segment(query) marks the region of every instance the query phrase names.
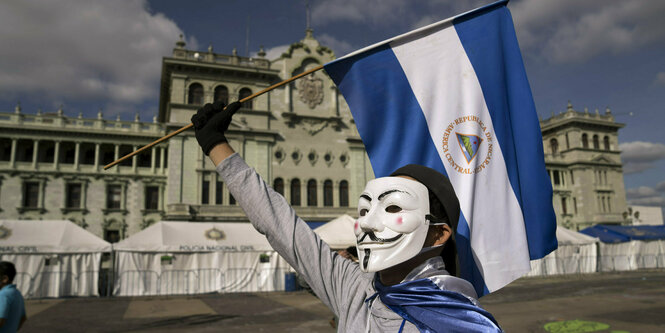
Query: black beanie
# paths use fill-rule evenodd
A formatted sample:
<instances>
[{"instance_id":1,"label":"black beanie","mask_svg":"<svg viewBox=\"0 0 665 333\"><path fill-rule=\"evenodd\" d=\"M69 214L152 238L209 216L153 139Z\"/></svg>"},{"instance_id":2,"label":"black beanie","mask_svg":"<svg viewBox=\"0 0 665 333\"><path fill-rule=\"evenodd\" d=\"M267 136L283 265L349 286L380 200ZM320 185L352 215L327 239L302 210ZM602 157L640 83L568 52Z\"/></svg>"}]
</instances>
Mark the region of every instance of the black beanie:
<instances>
[{"instance_id":1,"label":"black beanie","mask_svg":"<svg viewBox=\"0 0 665 333\"><path fill-rule=\"evenodd\" d=\"M457 252L454 237L460 213L460 208L459 201L449 180L446 176L431 168L415 164L411 164L400 168L392 173L391 176L408 176L415 179L427 187L429 192L435 196L443 207L447 216L452 232L451 238L445 244L441 256L445 264L446 269L452 276L457 276ZM444 216L436 216L440 219Z\"/></svg>"},{"instance_id":2,"label":"black beanie","mask_svg":"<svg viewBox=\"0 0 665 333\"><path fill-rule=\"evenodd\" d=\"M433 193L442 205L446 213L452 230L455 233L460 213L460 207L459 202L452 185L447 177L435 170L421 165L410 164L400 168L393 172L390 176L408 176L413 178L427 187L429 191ZM440 216L438 218L444 218Z\"/></svg>"}]
</instances>

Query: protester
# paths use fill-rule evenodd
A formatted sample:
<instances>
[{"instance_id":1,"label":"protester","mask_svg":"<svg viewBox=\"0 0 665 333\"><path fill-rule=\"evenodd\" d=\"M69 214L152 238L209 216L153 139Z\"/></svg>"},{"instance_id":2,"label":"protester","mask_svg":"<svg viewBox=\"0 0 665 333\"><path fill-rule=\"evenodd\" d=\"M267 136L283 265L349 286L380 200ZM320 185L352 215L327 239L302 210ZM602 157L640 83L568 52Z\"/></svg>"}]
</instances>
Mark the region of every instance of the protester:
<instances>
[{"instance_id":1,"label":"protester","mask_svg":"<svg viewBox=\"0 0 665 333\"><path fill-rule=\"evenodd\" d=\"M26 319L26 315L23 296L21 294L12 283L16 275L16 269L12 262L2 261L0 263L0 333L19 331Z\"/></svg>"},{"instance_id":2,"label":"protester","mask_svg":"<svg viewBox=\"0 0 665 333\"><path fill-rule=\"evenodd\" d=\"M501 332L500 328L490 313L479 307L474 289L469 282L451 275L447 270L454 274L455 250L451 236L459 217L459 202L449 181L445 176L432 169L416 165L410 165L399 169L391 176L369 181L359 200L358 209L359 217L354 227L357 239L358 263L346 259L331 250L295 213L284 198L270 187L229 145L224 133L228 129L232 115L241 107L237 101L224 109L223 103L212 104L207 104L192 117L196 137L205 154L209 156L232 194L257 230L266 236L272 247L303 276L314 292L339 318L338 332Z\"/></svg>"}]
</instances>

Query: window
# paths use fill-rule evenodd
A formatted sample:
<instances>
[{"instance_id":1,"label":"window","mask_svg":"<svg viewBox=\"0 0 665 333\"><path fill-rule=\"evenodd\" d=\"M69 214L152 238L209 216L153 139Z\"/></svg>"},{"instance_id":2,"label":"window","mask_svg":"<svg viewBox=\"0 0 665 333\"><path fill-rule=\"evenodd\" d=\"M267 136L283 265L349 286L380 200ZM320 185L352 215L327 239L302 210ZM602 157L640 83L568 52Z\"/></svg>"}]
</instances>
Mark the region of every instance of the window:
<instances>
[{"instance_id":1,"label":"window","mask_svg":"<svg viewBox=\"0 0 665 333\"><path fill-rule=\"evenodd\" d=\"M115 149L114 145L108 144L103 144L101 145L100 146L100 159L99 163L103 165L106 165L112 163L115 159Z\"/></svg>"},{"instance_id":2,"label":"window","mask_svg":"<svg viewBox=\"0 0 665 333\"><path fill-rule=\"evenodd\" d=\"M224 104L228 104L228 99L229 95L228 92L228 88L222 85L221 86L217 86L214 91L214 101L216 102L220 101L224 103Z\"/></svg>"},{"instance_id":3,"label":"window","mask_svg":"<svg viewBox=\"0 0 665 333\"><path fill-rule=\"evenodd\" d=\"M120 231L118 230L112 230L104 229L104 240L110 243L115 243L119 241L120 239Z\"/></svg>"},{"instance_id":4,"label":"window","mask_svg":"<svg viewBox=\"0 0 665 333\"><path fill-rule=\"evenodd\" d=\"M576 214L578 214L577 202L576 198L573 198L574 212Z\"/></svg>"},{"instance_id":5,"label":"window","mask_svg":"<svg viewBox=\"0 0 665 333\"><path fill-rule=\"evenodd\" d=\"M610 150L610 140L608 136L605 136L603 140L604 144L604 149L606 150Z\"/></svg>"},{"instance_id":6,"label":"window","mask_svg":"<svg viewBox=\"0 0 665 333\"><path fill-rule=\"evenodd\" d=\"M570 145L568 133L565 134L566 145L566 149L570 149Z\"/></svg>"},{"instance_id":7,"label":"window","mask_svg":"<svg viewBox=\"0 0 665 333\"><path fill-rule=\"evenodd\" d=\"M107 196L106 209L122 209L122 185L107 185Z\"/></svg>"},{"instance_id":8,"label":"window","mask_svg":"<svg viewBox=\"0 0 665 333\"><path fill-rule=\"evenodd\" d=\"M145 209L148 210L158 210L159 208L159 187L157 186L146 186L145 189Z\"/></svg>"},{"instance_id":9,"label":"window","mask_svg":"<svg viewBox=\"0 0 665 333\"><path fill-rule=\"evenodd\" d=\"M589 148L588 136L585 132L582 136L582 145L584 149Z\"/></svg>"},{"instance_id":10,"label":"window","mask_svg":"<svg viewBox=\"0 0 665 333\"><path fill-rule=\"evenodd\" d=\"M339 203L341 207L347 207L349 206L348 187L348 182L344 180L343 179L340 183L339 188Z\"/></svg>"},{"instance_id":11,"label":"window","mask_svg":"<svg viewBox=\"0 0 665 333\"><path fill-rule=\"evenodd\" d=\"M33 157L33 153L34 145L32 140L19 139L17 143L16 161L21 162L31 162Z\"/></svg>"},{"instance_id":12,"label":"window","mask_svg":"<svg viewBox=\"0 0 665 333\"><path fill-rule=\"evenodd\" d=\"M317 185L316 180L312 179L310 179L307 184L307 205L310 206L317 206Z\"/></svg>"},{"instance_id":13,"label":"window","mask_svg":"<svg viewBox=\"0 0 665 333\"><path fill-rule=\"evenodd\" d=\"M236 205L236 201L234 197L232 196L234 195L229 194L229 205Z\"/></svg>"},{"instance_id":14,"label":"window","mask_svg":"<svg viewBox=\"0 0 665 333\"><path fill-rule=\"evenodd\" d=\"M55 147L55 143L51 141L41 141L39 144L38 158L38 162L45 163L52 163L54 160Z\"/></svg>"},{"instance_id":15,"label":"window","mask_svg":"<svg viewBox=\"0 0 665 333\"><path fill-rule=\"evenodd\" d=\"M210 183L210 175L208 174L203 174L202 184L201 189L201 204L209 204Z\"/></svg>"},{"instance_id":16,"label":"window","mask_svg":"<svg viewBox=\"0 0 665 333\"><path fill-rule=\"evenodd\" d=\"M291 197L291 205L295 205L297 206L301 205L301 191L300 187L301 187L299 179L296 178L291 181L290 191Z\"/></svg>"},{"instance_id":17,"label":"window","mask_svg":"<svg viewBox=\"0 0 665 333\"><path fill-rule=\"evenodd\" d=\"M219 176L217 180L215 183L215 204L221 205L223 202L223 183L220 179Z\"/></svg>"},{"instance_id":18,"label":"window","mask_svg":"<svg viewBox=\"0 0 665 333\"><path fill-rule=\"evenodd\" d=\"M90 143L84 143L80 144L80 163L86 165L94 165L95 155L95 145Z\"/></svg>"},{"instance_id":19,"label":"window","mask_svg":"<svg viewBox=\"0 0 665 333\"><path fill-rule=\"evenodd\" d=\"M552 153L554 155L558 153L558 141L554 138L553 137L550 141L551 154Z\"/></svg>"},{"instance_id":20,"label":"window","mask_svg":"<svg viewBox=\"0 0 665 333\"><path fill-rule=\"evenodd\" d=\"M190 85L189 89L188 100L188 104L194 104L199 105L203 104L203 98L204 94L202 85L198 83L195 83Z\"/></svg>"},{"instance_id":21,"label":"window","mask_svg":"<svg viewBox=\"0 0 665 333\"><path fill-rule=\"evenodd\" d=\"M66 184L66 208L81 208L82 189L82 185L79 183Z\"/></svg>"},{"instance_id":22,"label":"window","mask_svg":"<svg viewBox=\"0 0 665 333\"><path fill-rule=\"evenodd\" d=\"M278 193L283 196L284 194L284 182L282 178L276 178L274 181L273 187L274 191Z\"/></svg>"},{"instance_id":23,"label":"window","mask_svg":"<svg viewBox=\"0 0 665 333\"><path fill-rule=\"evenodd\" d=\"M562 213L565 215L565 214L569 214L567 212L567 205L566 198L564 197L562 197L561 200Z\"/></svg>"},{"instance_id":24,"label":"window","mask_svg":"<svg viewBox=\"0 0 665 333\"><path fill-rule=\"evenodd\" d=\"M324 206L328 207L333 206L333 184L331 180L325 180L324 183L324 190L323 194Z\"/></svg>"},{"instance_id":25,"label":"window","mask_svg":"<svg viewBox=\"0 0 665 333\"><path fill-rule=\"evenodd\" d=\"M151 167L152 161L152 152L150 151L145 151L135 156L137 159L137 166L140 167Z\"/></svg>"},{"instance_id":26,"label":"window","mask_svg":"<svg viewBox=\"0 0 665 333\"><path fill-rule=\"evenodd\" d=\"M37 182L25 182L23 190L23 207L28 208L38 208L39 206L40 184Z\"/></svg>"},{"instance_id":27,"label":"window","mask_svg":"<svg viewBox=\"0 0 665 333\"><path fill-rule=\"evenodd\" d=\"M252 91L248 88L241 88L239 92L239 100L248 97L252 95ZM242 104L242 108L248 109L252 109L252 100L250 100L243 103Z\"/></svg>"},{"instance_id":28,"label":"window","mask_svg":"<svg viewBox=\"0 0 665 333\"><path fill-rule=\"evenodd\" d=\"M594 135L593 138L593 148L596 149L600 149L599 139L598 135Z\"/></svg>"},{"instance_id":29,"label":"window","mask_svg":"<svg viewBox=\"0 0 665 333\"><path fill-rule=\"evenodd\" d=\"M74 164L75 160L75 154L76 148L75 143L71 142L61 142L60 145L59 150L60 148L60 153L59 162L65 164Z\"/></svg>"},{"instance_id":30,"label":"window","mask_svg":"<svg viewBox=\"0 0 665 333\"><path fill-rule=\"evenodd\" d=\"M133 152L133 147L129 145L121 145L119 148L119 158L123 157ZM119 163L119 165L124 166L132 166L133 161L132 163L134 157L126 159L125 160Z\"/></svg>"},{"instance_id":31,"label":"window","mask_svg":"<svg viewBox=\"0 0 665 333\"><path fill-rule=\"evenodd\" d=\"M4 138L0 138L0 161L10 161L11 154L12 140Z\"/></svg>"},{"instance_id":32,"label":"window","mask_svg":"<svg viewBox=\"0 0 665 333\"><path fill-rule=\"evenodd\" d=\"M560 174L558 170L554 170L553 173L553 177L554 185L561 185Z\"/></svg>"}]
</instances>

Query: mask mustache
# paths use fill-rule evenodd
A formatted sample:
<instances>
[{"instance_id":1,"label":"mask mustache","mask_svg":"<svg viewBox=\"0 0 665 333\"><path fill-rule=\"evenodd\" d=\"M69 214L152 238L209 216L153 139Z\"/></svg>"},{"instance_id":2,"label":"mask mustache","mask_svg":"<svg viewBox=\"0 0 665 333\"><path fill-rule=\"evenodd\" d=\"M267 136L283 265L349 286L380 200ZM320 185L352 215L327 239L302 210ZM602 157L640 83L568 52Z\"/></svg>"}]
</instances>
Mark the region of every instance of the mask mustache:
<instances>
[{"instance_id":1,"label":"mask mustache","mask_svg":"<svg viewBox=\"0 0 665 333\"><path fill-rule=\"evenodd\" d=\"M365 238L369 236L370 240L374 242L387 243L393 242L401 238L404 234L400 234L394 237L386 239L382 238L376 236L374 232L370 231L363 234L361 238L357 241L358 244L362 243Z\"/></svg>"}]
</instances>

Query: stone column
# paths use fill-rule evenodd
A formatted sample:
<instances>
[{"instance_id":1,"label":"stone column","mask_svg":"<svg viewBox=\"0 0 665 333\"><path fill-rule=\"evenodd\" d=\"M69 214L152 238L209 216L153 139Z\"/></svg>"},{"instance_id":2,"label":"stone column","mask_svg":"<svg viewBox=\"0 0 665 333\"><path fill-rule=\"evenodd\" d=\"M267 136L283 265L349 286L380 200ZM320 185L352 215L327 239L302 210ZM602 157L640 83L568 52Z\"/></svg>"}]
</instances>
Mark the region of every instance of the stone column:
<instances>
[{"instance_id":1,"label":"stone column","mask_svg":"<svg viewBox=\"0 0 665 333\"><path fill-rule=\"evenodd\" d=\"M119 146L117 143L114 147L114 161L118 160L119 156ZM119 169L122 167L119 165L118 165L114 168L116 173L119 173Z\"/></svg>"},{"instance_id":2,"label":"stone column","mask_svg":"<svg viewBox=\"0 0 665 333\"><path fill-rule=\"evenodd\" d=\"M99 170L99 161L100 149L100 145L101 144L97 143L95 145L95 153L94 170L97 171Z\"/></svg>"},{"instance_id":3,"label":"stone column","mask_svg":"<svg viewBox=\"0 0 665 333\"><path fill-rule=\"evenodd\" d=\"M152 148L151 151L151 174L154 174L155 170L156 152L156 148Z\"/></svg>"},{"instance_id":4,"label":"stone column","mask_svg":"<svg viewBox=\"0 0 665 333\"><path fill-rule=\"evenodd\" d=\"M79 162L80 156L80 146L81 142L80 141L76 141L75 144L75 151L74 166L74 170L79 170L80 160Z\"/></svg>"},{"instance_id":5,"label":"stone column","mask_svg":"<svg viewBox=\"0 0 665 333\"><path fill-rule=\"evenodd\" d=\"M60 152L59 154L60 146L60 141L55 141L54 150L53 169L56 170L59 168L59 158Z\"/></svg>"},{"instance_id":6,"label":"stone column","mask_svg":"<svg viewBox=\"0 0 665 333\"><path fill-rule=\"evenodd\" d=\"M11 149L10 158L10 165L13 169L15 166L17 149L17 139L12 139Z\"/></svg>"},{"instance_id":7,"label":"stone column","mask_svg":"<svg viewBox=\"0 0 665 333\"><path fill-rule=\"evenodd\" d=\"M165 152L165 148L163 147L159 147L160 151L160 167L159 172L160 174L164 174Z\"/></svg>"},{"instance_id":8,"label":"stone column","mask_svg":"<svg viewBox=\"0 0 665 333\"><path fill-rule=\"evenodd\" d=\"M34 140L33 143L33 149L32 164L32 168L33 170L37 168L38 156L39 140Z\"/></svg>"},{"instance_id":9,"label":"stone column","mask_svg":"<svg viewBox=\"0 0 665 333\"><path fill-rule=\"evenodd\" d=\"M317 184L317 203L316 207L324 207L324 180L316 180Z\"/></svg>"},{"instance_id":10,"label":"stone column","mask_svg":"<svg viewBox=\"0 0 665 333\"><path fill-rule=\"evenodd\" d=\"M134 155L132 158L132 170L135 174L137 170L137 155ZM137 146L135 144L133 147L133 151L135 151L137 150Z\"/></svg>"}]
</instances>

